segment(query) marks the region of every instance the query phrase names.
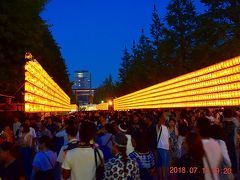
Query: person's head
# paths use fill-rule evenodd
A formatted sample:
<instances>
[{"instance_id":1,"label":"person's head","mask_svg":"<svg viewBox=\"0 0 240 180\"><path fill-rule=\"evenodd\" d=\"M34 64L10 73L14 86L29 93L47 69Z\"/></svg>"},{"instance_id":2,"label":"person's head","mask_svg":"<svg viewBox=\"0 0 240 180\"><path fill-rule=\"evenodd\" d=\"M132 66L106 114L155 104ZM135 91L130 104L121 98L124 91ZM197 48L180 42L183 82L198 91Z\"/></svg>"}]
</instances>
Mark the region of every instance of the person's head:
<instances>
[{"instance_id":1,"label":"person's head","mask_svg":"<svg viewBox=\"0 0 240 180\"><path fill-rule=\"evenodd\" d=\"M19 118L18 117L14 117L14 122L16 122L14 123L19 122Z\"/></svg>"},{"instance_id":2,"label":"person's head","mask_svg":"<svg viewBox=\"0 0 240 180\"><path fill-rule=\"evenodd\" d=\"M214 111L213 116L215 119L220 119L220 116L219 111Z\"/></svg>"},{"instance_id":3,"label":"person's head","mask_svg":"<svg viewBox=\"0 0 240 180\"><path fill-rule=\"evenodd\" d=\"M176 124L176 120L172 118L171 118L168 123L168 124L170 128L174 128Z\"/></svg>"},{"instance_id":4,"label":"person's head","mask_svg":"<svg viewBox=\"0 0 240 180\"><path fill-rule=\"evenodd\" d=\"M164 113L162 112L160 112L158 116L158 124L164 125L166 121L166 118Z\"/></svg>"},{"instance_id":5,"label":"person's head","mask_svg":"<svg viewBox=\"0 0 240 180\"><path fill-rule=\"evenodd\" d=\"M106 123L106 116L105 115L101 115L99 118L100 124L104 126Z\"/></svg>"},{"instance_id":6,"label":"person's head","mask_svg":"<svg viewBox=\"0 0 240 180\"><path fill-rule=\"evenodd\" d=\"M66 133L68 134L68 139L70 140L74 138L76 138L78 129L74 124L69 124L71 125L68 125L66 129Z\"/></svg>"},{"instance_id":7,"label":"person's head","mask_svg":"<svg viewBox=\"0 0 240 180\"><path fill-rule=\"evenodd\" d=\"M238 110L234 113L236 113L236 117L240 118L240 110Z\"/></svg>"},{"instance_id":8,"label":"person's head","mask_svg":"<svg viewBox=\"0 0 240 180\"><path fill-rule=\"evenodd\" d=\"M82 121L82 124L81 122L79 133L80 137L80 141L86 143L90 143L90 141L94 139L96 134L96 126L93 122L87 121Z\"/></svg>"},{"instance_id":9,"label":"person's head","mask_svg":"<svg viewBox=\"0 0 240 180\"><path fill-rule=\"evenodd\" d=\"M52 144L52 142L50 138L48 136L44 135L45 136L40 137L38 141L39 143L39 149L42 150L50 149Z\"/></svg>"},{"instance_id":10,"label":"person's head","mask_svg":"<svg viewBox=\"0 0 240 180\"><path fill-rule=\"evenodd\" d=\"M134 138L136 146L135 144L135 151L142 153L144 153L148 152L149 149L147 141L147 137L145 133L139 133L138 132L137 137Z\"/></svg>"},{"instance_id":11,"label":"person's head","mask_svg":"<svg viewBox=\"0 0 240 180\"><path fill-rule=\"evenodd\" d=\"M205 117L205 113L202 111L201 113L200 111L200 115L199 118L204 118Z\"/></svg>"},{"instance_id":12,"label":"person's head","mask_svg":"<svg viewBox=\"0 0 240 180\"><path fill-rule=\"evenodd\" d=\"M25 123L22 125L22 132L25 133L26 133L30 132L30 128L29 124Z\"/></svg>"},{"instance_id":13,"label":"person's head","mask_svg":"<svg viewBox=\"0 0 240 180\"><path fill-rule=\"evenodd\" d=\"M117 124L116 120L114 120L110 122L111 126L112 130L111 128L111 133L114 134L116 134L120 132L119 128L118 127L118 122Z\"/></svg>"},{"instance_id":14,"label":"person's head","mask_svg":"<svg viewBox=\"0 0 240 180\"><path fill-rule=\"evenodd\" d=\"M119 134L114 135L112 141L112 154L117 155L121 155L121 160L124 164L124 171L126 174L127 170L127 165L128 157L126 153L126 151L128 139L125 134L121 133L117 133Z\"/></svg>"},{"instance_id":15,"label":"person's head","mask_svg":"<svg viewBox=\"0 0 240 180\"><path fill-rule=\"evenodd\" d=\"M224 138L224 133L223 129L220 125L214 124L213 126L212 124L210 131L209 129L210 133L210 137L214 138L212 139L223 140Z\"/></svg>"},{"instance_id":16,"label":"person's head","mask_svg":"<svg viewBox=\"0 0 240 180\"><path fill-rule=\"evenodd\" d=\"M63 125L62 127L62 122L60 121L55 121L55 124L58 130L62 129Z\"/></svg>"},{"instance_id":17,"label":"person's head","mask_svg":"<svg viewBox=\"0 0 240 180\"><path fill-rule=\"evenodd\" d=\"M136 113L134 113L133 118L133 123L135 124L139 123L139 115Z\"/></svg>"},{"instance_id":18,"label":"person's head","mask_svg":"<svg viewBox=\"0 0 240 180\"><path fill-rule=\"evenodd\" d=\"M199 118L200 116L200 110L198 109L197 108L194 112L196 118Z\"/></svg>"},{"instance_id":19,"label":"person's head","mask_svg":"<svg viewBox=\"0 0 240 180\"><path fill-rule=\"evenodd\" d=\"M233 117L233 113L232 109L228 108L226 108L225 110L224 108L223 116L224 114L224 118L232 118Z\"/></svg>"},{"instance_id":20,"label":"person's head","mask_svg":"<svg viewBox=\"0 0 240 180\"><path fill-rule=\"evenodd\" d=\"M212 112L208 109L206 109L206 116L209 116L207 117L212 116Z\"/></svg>"},{"instance_id":21,"label":"person's head","mask_svg":"<svg viewBox=\"0 0 240 180\"><path fill-rule=\"evenodd\" d=\"M30 120L28 119L26 119L24 123L28 125L29 127L30 125Z\"/></svg>"},{"instance_id":22,"label":"person's head","mask_svg":"<svg viewBox=\"0 0 240 180\"><path fill-rule=\"evenodd\" d=\"M203 156L204 156L204 151L202 142L201 137L198 133L192 131L187 134L184 142L183 145L184 150L193 157L198 160L201 161Z\"/></svg>"},{"instance_id":23,"label":"person's head","mask_svg":"<svg viewBox=\"0 0 240 180\"><path fill-rule=\"evenodd\" d=\"M121 133L117 133L117 134L113 136L112 142L113 142L112 148L112 152L113 154L117 154L119 153L124 156L126 155L126 151L127 143L128 140L125 134Z\"/></svg>"},{"instance_id":24,"label":"person's head","mask_svg":"<svg viewBox=\"0 0 240 180\"><path fill-rule=\"evenodd\" d=\"M15 158L16 154L15 149L13 144L9 142L3 142L0 146L0 162L6 163Z\"/></svg>"},{"instance_id":25,"label":"person's head","mask_svg":"<svg viewBox=\"0 0 240 180\"><path fill-rule=\"evenodd\" d=\"M205 138L209 138L210 136L210 130L211 126L210 121L208 118L204 117L200 118L197 120L197 125L196 127L201 137Z\"/></svg>"},{"instance_id":26,"label":"person's head","mask_svg":"<svg viewBox=\"0 0 240 180\"><path fill-rule=\"evenodd\" d=\"M48 118L47 119L47 124L50 125L53 123L52 120L52 118L50 117Z\"/></svg>"},{"instance_id":27,"label":"person's head","mask_svg":"<svg viewBox=\"0 0 240 180\"><path fill-rule=\"evenodd\" d=\"M151 117L149 115L145 115L143 119L143 123L148 126L149 125L152 123Z\"/></svg>"},{"instance_id":28,"label":"person's head","mask_svg":"<svg viewBox=\"0 0 240 180\"><path fill-rule=\"evenodd\" d=\"M128 123L126 121L122 121L118 126L120 132L123 133L127 133L129 126L128 128Z\"/></svg>"}]
</instances>

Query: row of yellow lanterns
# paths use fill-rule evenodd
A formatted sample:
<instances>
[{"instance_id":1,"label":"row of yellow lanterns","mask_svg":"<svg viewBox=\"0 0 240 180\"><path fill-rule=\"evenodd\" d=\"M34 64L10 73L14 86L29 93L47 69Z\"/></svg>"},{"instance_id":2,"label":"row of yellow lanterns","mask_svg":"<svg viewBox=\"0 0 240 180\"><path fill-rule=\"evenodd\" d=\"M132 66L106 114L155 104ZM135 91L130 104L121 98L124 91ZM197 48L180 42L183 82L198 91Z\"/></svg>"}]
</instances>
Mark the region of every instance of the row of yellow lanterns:
<instances>
[{"instance_id":1,"label":"row of yellow lanterns","mask_svg":"<svg viewBox=\"0 0 240 180\"><path fill-rule=\"evenodd\" d=\"M28 112L57 112L70 111L70 106L69 108L57 107L43 105L39 104L25 103L25 111Z\"/></svg>"},{"instance_id":2,"label":"row of yellow lanterns","mask_svg":"<svg viewBox=\"0 0 240 180\"><path fill-rule=\"evenodd\" d=\"M37 104L46 105L50 105L56 107L62 107L66 108L70 107L70 104L64 104L56 102L53 101L43 97L29 93L25 93L25 97L24 98L25 102L33 103Z\"/></svg>"},{"instance_id":3,"label":"row of yellow lanterns","mask_svg":"<svg viewBox=\"0 0 240 180\"><path fill-rule=\"evenodd\" d=\"M216 80L212 80L204 82L202 82L190 85L186 85L182 87L166 90L159 89L158 91L153 92L151 91L147 94L135 97L129 97L119 98L115 99L115 103L121 102L122 103L126 103L130 101L144 100L145 102L147 99L151 100L151 97L155 99L156 97L162 98L160 97L168 96L168 95L172 97L185 96L200 94L206 93L210 93L222 91L228 89L228 91L235 90L240 88L239 84L240 74L236 74L231 76L221 78Z\"/></svg>"},{"instance_id":4,"label":"row of yellow lanterns","mask_svg":"<svg viewBox=\"0 0 240 180\"><path fill-rule=\"evenodd\" d=\"M70 98L54 81L47 73L37 61L33 59L27 62L26 61L25 70L25 90L24 94L25 108L25 112L51 112L66 111L70 111L71 109L70 102Z\"/></svg>"},{"instance_id":5,"label":"row of yellow lanterns","mask_svg":"<svg viewBox=\"0 0 240 180\"><path fill-rule=\"evenodd\" d=\"M229 106L240 105L239 101L235 98L240 98L240 58L236 57L227 61L222 62L206 68L190 73L144 89L118 98L114 99L114 109L116 110L146 108L176 107L218 106L222 106L226 105Z\"/></svg>"},{"instance_id":6,"label":"row of yellow lanterns","mask_svg":"<svg viewBox=\"0 0 240 180\"><path fill-rule=\"evenodd\" d=\"M54 102L57 102L61 104L67 104L65 103L69 104L67 102L62 100L62 99L57 98L56 96L51 93L50 92L52 91L47 91L40 88L31 84L28 82L26 82L25 85L25 93L29 92L29 93L38 95L39 96L43 98L45 98Z\"/></svg>"},{"instance_id":7,"label":"row of yellow lanterns","mask_svg":"<svg viewBox=\"0 0 240 180\"><path fill-rule=\"evenodd\" d=\"M122 110L139 109L146 109L163 108L172 108L189 107L212 107L229 106L239 106L240 104L240 99L238 98L236 99L232 99L214 100L205 101L191 102L171 103L162 104L146 105L143 104L138 106L130 106L126 105L114 104L114 110Z\"/></svg>"},{"instance_id":8,"label":"row of yellow lanterns","mask_svg":"<svg viewBox=\"0 0 240 180\"><path fill-rule=\"evenodd\" d=\"M58 98L62 99L66 101L70 101L70 99L66 94L66 93L62 91L62 90L52 79L48 74L48 77L42 75L40 71L36 72L38 71L34 70L37 66L38 63L40 67L40 65L38 62L36 65L36 62L34 67L33 64L30 63L33 61L29 61L25 66L26 73L25 74L25 80L30 82L35 85L35 83L38 87L42 88L41 87L48 91L52 91L52 93L55 93L58 97Z\"/></svg>"},{"instance_id":9,"label":"row of yellow lanterns","mask_svg":"<svg viewBox=\"0 0 240 180\"><path fill-rule=\"evenodd\" d=\"M56 90L57 93L58 91L60 95L66 99L70 100L70 99L67 95L57 84L47 73L42 67L36 60L32 60L34 61L30 61L26 63L26 70L30 72L32 72L32 75L33 73L35 77L40 78L43 83L52 89Z\"/></svg>"},{"instance_id":10,"label":"row of yellow lanterns","mask_svg":"<svg viewBox=\"0 0 240 180\"><path fill-rule=\"evenodd\" d=\"M219 76L217 78L213 78L209 77L210 78L203 80L205 81L195 81L194 79L190 79L182 82L177 83L162 87L163 88L156 88L152 90L146 91L144 93L140 93L136 95L129 94L119 98L117 99L126 100L129 98L131 98L142 97L146 95L155 93L160 92L164 92L164 93L168 90L170 90L171 91L167 93L177 92L177 90L181 89L182 91L191 89L195 89L210 86L214 86L228 83L238 81L238 80L240 77L240 67L237 75L236 72L229 71L233 73L228 73L228 75L227 77L224 73L220 74L219 72ZM224 71L228 71L226 68L226 70Z\"/></svg>"},{"instance_id":11,"label":"row of yellow lanterns","mask_svg":"<svg viewBox=\"0 0 240 180\"><path fill-rule=\"evenodd\" d=\"M224 70L231 67L238 65L240 65L240 56L232 58L232 59L221 62L196 71L183 75L180 76L152 86L143 89L135 92L128 95L126 96L135 96L151 90L166 86L172 84L178 83L184 80L195 78L200 76L204 75L221 70ZM122 98L125 97L124 95Z\"/></svg>"},{"instance_id":12,"label":"row of yellow lanterns","mask_svg":"<svg viewBox=\"0 0 240 180\"><path fill-rule=\"evenodd\" d=\"M100 103L102 104L98 104L96 107L97 110L108 110L109 104L110 103Z\"/></svg>"}]
</instances>

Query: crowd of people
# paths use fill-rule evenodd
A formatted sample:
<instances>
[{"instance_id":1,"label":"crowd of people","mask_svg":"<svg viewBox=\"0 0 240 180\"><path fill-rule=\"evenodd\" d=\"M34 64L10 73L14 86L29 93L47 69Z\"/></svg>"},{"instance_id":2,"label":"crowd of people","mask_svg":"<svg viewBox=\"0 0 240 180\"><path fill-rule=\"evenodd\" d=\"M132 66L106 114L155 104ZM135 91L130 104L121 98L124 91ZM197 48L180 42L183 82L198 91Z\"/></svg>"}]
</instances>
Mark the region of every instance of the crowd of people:
<instances>
[{"instance_id":1,"label":"crowd of people","mask_svg":"<svg viewBox=\"0 0 240 180\"><path fill-rule=\"evenodd\" d=\"M233 180L238 178L239 166L239 144L240 111L236 109L227 108L215 109L188 109L148 110L116 111L94 111L90 112L84 111L59 116L39 117L41 116L26 117L22 119L15 117L12 123L0 124L1 131L0 136L0 179L5 180L15 180L19 179L34 180L58 180L62 179L81 180L107 179L146 180L153 180L157 179L164 180Z\"/></svg>"}]
</instances>

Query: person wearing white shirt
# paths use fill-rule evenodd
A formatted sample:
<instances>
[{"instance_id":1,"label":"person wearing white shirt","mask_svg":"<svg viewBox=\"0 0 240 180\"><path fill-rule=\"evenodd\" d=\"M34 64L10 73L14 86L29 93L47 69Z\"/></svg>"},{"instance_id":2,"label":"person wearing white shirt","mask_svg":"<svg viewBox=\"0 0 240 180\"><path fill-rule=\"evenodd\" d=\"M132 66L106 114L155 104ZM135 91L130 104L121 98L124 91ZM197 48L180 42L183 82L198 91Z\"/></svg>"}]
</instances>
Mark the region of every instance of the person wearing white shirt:
<instances>
[{"instance_id":1,"label":"person wearing white shirt","mask_svg":"<svg viewBox=\"0 0 240 180\"><path fill-rule=\"evenodd\" d=\"M127 134L128 130L128 126L126 122L123 121L123 122L118 125L118 128L120 132L124 133L128 140L127 143L127 149L126 151L127 155L128 155L134 151L134 148L132 144L132 136L129 134Z\"/></svg>"},{"instance_id":2,"label":"person wearing white shirt","mask_svg":"<svg viewBox=\"0 0 240 180\"><path fill-rule=\"evenodd\" d=\"M224 139L224 135L223 128L219 125L212 125L211 128L211 138L212 138L217 141L220 146L221 152L223 159L224 164L228 167L231 167L231 160L230 160L226 144L224 140L222 139Z\"/></svg>"},{"instance_id":3,"label":"person wearing white shirt","mask_svg":"<svg viewBox=\"0 0 240 180\"><path fill-rule=\"evenodd\" d=\"M159 174L159 178L164 180L167 179L168 170L170 163L169 144L169 140L170 136L169 133L168 128L164 125L166 120L163 114L161 114L157 125L156 124L157 140L157 165Z\"/></svg>"},{"instance_id":4,"label":"person wearing white shirt","mask_svg":"<svg viewBox=\"0 0 240 180\"><path fill-rule=\"evenodd\" d=\"M63 163L67 150L71 150L69 149L76 147L73 145L77 145L78 144L78 140L76 138L78 130L76 126L73 124L71 125L69 125L66 129L66 131L68 135L68 139L69 141L67 145L62 146L61 150L60 150L57 160L58 163L59 161L60 165Z\"/></svg>"},{"instance_id":5,"label":"person wearing white shirt","mask_svg":"<svg viewBox=\"0 0 240 180\"><path fill-rule=\"evenodd\" d=\"M61 171L61 167L64 160L66 156L67 151L73 149L78 146L78 142L79 142L76 138L78 132L78 128L73 124L69 125L66 129L66 131L68 135L68 139L69 141L67 145L63 145L58 155L57 159L58 165L58 169L60 173ZM61 179L63 179L62 176Z\"/></svg>"},{"instance_id":6,"label":"person wearing white shirt","mask_svg":"<svg viewBox=\"0 0 240 180\"><path fill-rule=\"evenodd\" d=\"M13 128L14 138L17 139L17 131L20 129L21 123L20 123L18 118L16 116L14 119Z\"/></svg>"},{"instance_id":7,"label":"person wearing white shirt","mask_svg":"<svg viewBox=\"0 0 240 180\"><path fill-rule=\"evenodd\" d=\"M37 137L35 129L31 127L30 120L26 119L25 121L25 125L26 123L29 127L31 136L33 137L32 144L33 150L34 150L38 151L37 142Z\"/></svg>"},{"instance_id":8,"label":"person wearing white shirt","mask_svg":"<svg viewBox=\"0 0 240 180\"><path fill-rule=\"evenodd\" d=\"M28 120L25 120L25 124L27 124L29 126L30 130L30 134L31 134L33 138L37 138L35 129L31 127L30 120L26 119Z\"/></svg>"},{"instance_id":9,"label":"person wearing white shirt","mask_svg":"<svg viewBox=\"0 0 240 180\"><path fill-rule=\"evenodd\" d=\"M58 137L63 137L64 141L64 145L67 145L69 142L68 137L68 133L67 135L66 129L62 129L64 130L60 130L58 133L57 132L55 136ZM78 139L79 139L79 134L77 131L77 134L75 138Z\"/></svg>"},{"instance_id":10,"label":"person wearing white shirt","mask_svg":"<svg viewBox=\"0 0 240 180\"><path fill-rule=\"evenodd\" d=\"M78 147L71 150L68 150L62 164L62 175L64 179L72 178L70 179L72 180L95 180L96 178L96 170L99 165L103 164L103 156L102 151L93 147L94 146L89 143L94 139L96 132L96 127L94 123L87 121L83 121L81 124L80 130L79 132L80 136L80 140L79 145ZM94 153L95 149L99 152L99 156ZM95 155L96 155L96 156L97 162L95 162Z\"/></svg>"},{"instance_id":11,"label":"person wearing white shirt","mask_svg":"<svg viewBox=\"0 0 240 180\"><path fill-rule=\"evenodd\" d=\"M203 171L205 179L206 180L219 180L219 174L216 170L220 168L220 163L222 159L222 153L220 145L214 140L215 139L210 138L210 133L211 127L209 119L205 118L207 117L202 117L197 120L197 129L202 139L203 147L205 154L203 158L203 164L204 166Z\"/></svg>"},{"instance_id":12,"label":"person wearing white shirt","mask_svg":"<svg viewBox=\"0 0 240 180\"><path fill-rule=\"evenodd\" d=\"M219 112L215 112L213 118L214 116L214 124L219 125L221 124L221 116Z\"/></svg>"},{"instance_id":13,"label":"person wearing white shirt","mask_svg":"<svg viewBox=\"0 0 240 180\"><path fill-rule=\"evenodd\" d=\"M215 120L212 113L209 109L207 109L206 114L206 116L205 117L210 120L210 123L213 124L214 124L214 120Z\"/></svg>"}]
</instances>

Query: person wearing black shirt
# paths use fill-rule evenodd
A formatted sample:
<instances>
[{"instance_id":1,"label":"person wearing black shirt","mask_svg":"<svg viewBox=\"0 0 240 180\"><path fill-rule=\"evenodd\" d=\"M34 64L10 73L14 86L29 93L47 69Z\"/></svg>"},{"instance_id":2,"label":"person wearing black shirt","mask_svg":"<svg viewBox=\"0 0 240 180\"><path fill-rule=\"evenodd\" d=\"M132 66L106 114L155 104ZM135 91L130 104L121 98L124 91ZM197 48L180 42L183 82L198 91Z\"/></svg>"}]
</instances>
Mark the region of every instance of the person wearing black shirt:
<instances>
[{"instance_id":1,"label":"person wearing black shirt","mask_svg":"<svg viewBox=\"0 0 240 180\"><path fill-rule=\"evenodd\" d=\"M154 152L156 150L157 144L157 138L156 125L153 121L149 115L147 115L143 118L144 126L145 124L144 133L146 134L147 138L148 141L145 143L148 143L148 147L150 148L150 151Z\"/></svg>"},{"instance_id":2,"label":"person wearing black shirt","mask_svg":"<svg viewBox=\"0 0 240 180\"><path fill-rule=\"evenodd\" d=\"M14 149L15 149L12 143L8 142L3 142L0 146L0 178L3 180L25 180L24 172L23 170L23 166L19 160L17 158L16 160Z\"/></svg>"}]
</instances>

